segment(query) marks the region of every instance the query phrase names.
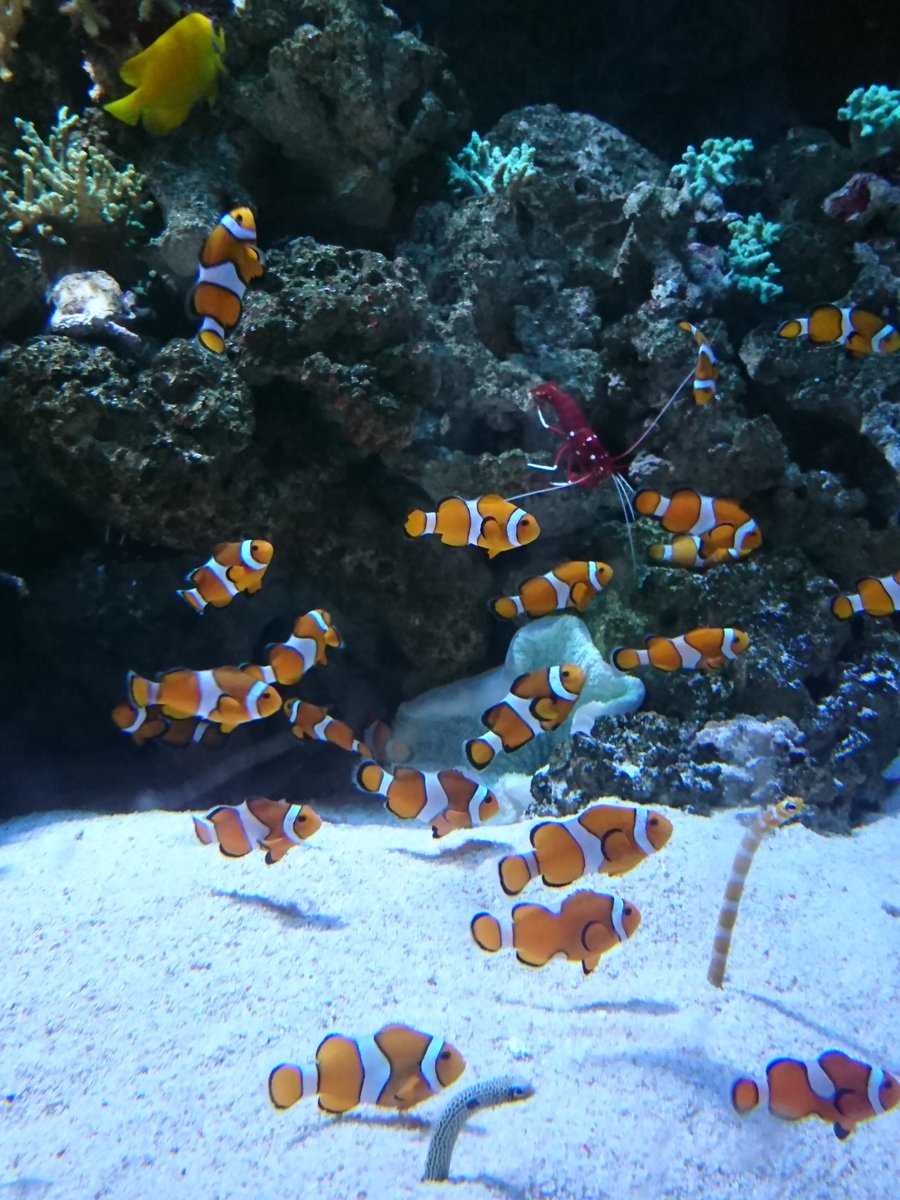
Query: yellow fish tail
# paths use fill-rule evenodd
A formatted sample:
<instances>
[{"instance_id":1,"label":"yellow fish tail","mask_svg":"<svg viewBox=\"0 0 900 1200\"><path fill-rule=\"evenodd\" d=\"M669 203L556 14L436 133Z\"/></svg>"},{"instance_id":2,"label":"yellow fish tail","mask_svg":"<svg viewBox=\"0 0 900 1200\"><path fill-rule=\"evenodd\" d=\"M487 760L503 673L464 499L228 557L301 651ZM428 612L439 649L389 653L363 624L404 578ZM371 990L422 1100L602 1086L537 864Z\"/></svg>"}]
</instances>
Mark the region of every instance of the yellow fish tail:
<instances>
[{"instance_id":1,"label":"yellow fish tail","mask_svg":"<svg viewBox=\"0 0 900 1200\"><path fill-rule=\"evenodd\" d=\"M142 107L138 97L138 92L136 91L120 99L104 105L104 110L117 119L133 127L139 123L142 113Z\"/></svg>"}]
</instances>

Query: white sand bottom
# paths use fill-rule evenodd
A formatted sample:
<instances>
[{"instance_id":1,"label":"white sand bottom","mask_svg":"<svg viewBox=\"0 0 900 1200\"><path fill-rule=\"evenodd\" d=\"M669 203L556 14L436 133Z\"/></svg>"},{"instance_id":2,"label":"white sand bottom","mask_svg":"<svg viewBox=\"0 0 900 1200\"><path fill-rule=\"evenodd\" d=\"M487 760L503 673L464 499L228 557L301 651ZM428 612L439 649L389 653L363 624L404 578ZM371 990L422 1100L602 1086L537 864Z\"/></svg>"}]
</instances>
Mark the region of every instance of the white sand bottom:
<instances>
[{"instance_id":1,"label":"white sand bottom","mask_svg":"<svg viewBox=\"0 0 900 1200\"><path fill-rule=\"evenodd\" d=\"M900 817L886 817L847 839L823 838L800 826L775 833L758 851L736 930L728 984L721 994L708 986L705 970L723 888L742 829L733 812L709 820L672 812L676 832L668 849L622 879L585 881L637 903L644 921L632 942L610 954L591 978L560 960L539 971L477 950L467 928L475 911L508 912L494 866L499 854L527 846L528 821L434 841L424 827L389 821L379 810L375 825L349 824L336 809L314 840L268 868L260 855L230 861L196 843L189 815L158 812L109 817L73 814L15 820L0 829L0 946L2 953L0 1200L172 1200L389 1200L445 1194L464 1200L501 1196L521 1200L731 1200L864 1200L896 1194L900 1157L900 1113L887 1114L842 1143L818 1120L790 1126L761 1112L740 1120L728 1103L731 1081L781 1054L809 1058L833 1046L896 1071L900 1062L900 922L882 903L900 907ZM309 1061L326 1033L366 1034L397 1020L448 1038L469 1064L458 1087L512 1070L531 1079L537 1094L526 1103L477 1116L457 1142L449 1185L419 1183L431 1124L448 1099L440 1096L405 1116L365 1107L340 1120L324 1116L310 1100L279 1114L267 1102L267 1074L281 1060ZM521 898L557 906L565 894L534 883Z\"/></svg>"}]
</instances>

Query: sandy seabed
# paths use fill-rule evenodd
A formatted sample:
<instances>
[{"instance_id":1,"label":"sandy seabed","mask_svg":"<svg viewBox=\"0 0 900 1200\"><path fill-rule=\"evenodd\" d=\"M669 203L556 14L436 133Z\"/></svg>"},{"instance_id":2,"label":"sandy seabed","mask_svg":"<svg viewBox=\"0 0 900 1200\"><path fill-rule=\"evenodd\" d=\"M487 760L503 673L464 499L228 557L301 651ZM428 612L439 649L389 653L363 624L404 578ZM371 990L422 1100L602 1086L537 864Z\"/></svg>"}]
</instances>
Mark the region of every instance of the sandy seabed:
<instances>
[{"instance_id":1,"label":"sandy seabed","mask_svg":"<svg viewBox=\"0 0 900 1200\"><path fill-rule=\"evenodd\" d=\"M870 1200L895 1194L900 1170L900 1113L886 1114L842 1143L818 1120L790 1126L760 1112L742 1120L729 1107L730 1084L780 1054L811 1058L832 1046L896 1071L900 1065L900 919L889 911L900 906L900 816L886 816L849 838L825 838L799 826L777 832L758 851L738 921L725 991L710 988L705 975L721 894L743 828L735 812L708 819L673 812L674 838L665 850L619 881L595 877L577 885L620 894L640 907L644 922L632 941L610 954L591 977L559 959L540 971L477 950L467 928L475 911L509 912L494 865L500 854L527 847L528 821L432 840L426 827L395 822L379 809L373 823L359 824L359 810L333 808L316 838L268 868L260 855L230 861L195 841L189 815L157 812L112 817L68 813L19 819L0 827L0 902L2 909L0 1200L170 1200L293 1200L390 1200L446 1194L465 1200L500 1196L521 1200L833 1200ZM462 1131L447 1184L420 1183L431 1125L448 1100L441 1095L406 1116L364 1107L341 1119L326 1117L310 1099L281 1114L268 1105L269 1070L281 1060L308 1061L325 1033L366 1034L396 1020L442 1036L457 1046L469 1064L460 1086L511 1071L531 1079L537 1094L525 1103L480 1114ZM557 906L565 894L532 883L521 898Z\"/></svg>"}]
</instances>

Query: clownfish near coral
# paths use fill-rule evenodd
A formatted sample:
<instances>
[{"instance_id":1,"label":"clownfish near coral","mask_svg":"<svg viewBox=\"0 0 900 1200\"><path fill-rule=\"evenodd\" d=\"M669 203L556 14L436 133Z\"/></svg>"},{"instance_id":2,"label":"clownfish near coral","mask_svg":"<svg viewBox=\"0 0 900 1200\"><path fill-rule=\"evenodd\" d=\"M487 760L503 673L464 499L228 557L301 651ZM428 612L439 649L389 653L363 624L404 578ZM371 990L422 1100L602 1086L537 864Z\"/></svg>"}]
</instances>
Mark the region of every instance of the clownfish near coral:
<instances>
[{"instance_id":1,"label":"clownfish near coral","mask_svg":"<svg viewBox=\"0 0 900 1200\"><path fill-rule=\"evenodd\" d=\"M671 544L653 544L648 549L648 557L654 562L695 571L703 571L728 562L737 562L746 557L749 551L740 551L733 546L734 530L732 526L720 526L707 535L680 535L674 538Z\"/></svg>"},{"instance_id":2,"label":"clownfish near coral","mask_svg":"<svg viewBox=\"0 0 900 1200\"><path fill-rule=\"evenodd\" d=\"M613 576L612 568L600 561L570 561L561 564L543 575L530 577L520 583L517 594L495 598L488 602L492 613L504 619L513 619L517 616L524 615L534 619L571 608L582 614L586 612L592 600L607 587Z\"/></svg>"},{"instance_id":3,"label":"clownfish near coral","mask_svg":"<svg viewBox=\"0 0 900 1200\"><path fill-rule=\"evenodd\" d=\"M483 713L481 719L491 732L465 742L464 749L469 762L478 770L485 768L500 750L511 753L525 745L540 733L554 731L565 721L576 704L586 681L585 671L572 663L537 669L521 675L514 680L506 696Z\"/></svg>"},{"instance_id":4,"label":"clownfish near coral","mask_svg":"<svg viewBox=\"0 0 900 1200\"><path fill-rule=\"evenodd\" d=\"M239 592L254 594L260 590L266 572L274 554L274 548L270 542L258 539L246 539L240 542L221 543L215 547L212 555L205 563L188 573L186 579L190 586L176 591L177 595L188 603L198 614L202 614L207 606L218 608L226 607Z\"/></svg>"},{"instance_id":5,"label":"clownfish near coral","mask_svg":"<svg viewBox=\"0 0 900 1200\"><path fill-rule=\"evenodd\" d=\"M832 601L831 610L834 616L841 620L846 620L856 614L864 613L876 617L885 617L900 612L900 571L883 577L865 576L856 581L856 592L841 594Z\"/></svg>"},{"instance_id":6,"label":"clownfish near coral","mask_svg":"<svg viewBox=\"0 0 900 1200\"><path fill-rule=\"evenodd\" d=\"M193 816L195 835L204 846L217 843L221 854L227 857L242 857L257 849L266 850L265 863L271 865L281 860L293 846L299 845L317 833L323 823L321 817L308 805L291 804L288 800L273 800L263 797L253 797L236 806L217 806L203 817Z\"/></svg>"},{"instance_id":7,"label":"clownfish near coral","mask_svg":"<svg viewBox=\"0 0 900 1200\"><path fill-rule=\"evenodd\" d=\"M530 830L531 852L503 857L498 865L501 886L507 895L516 896L534 879L539 877L547 887L567 886L586 874L597 873L616 876L626 873L666 846L672 834L672 824L663 814L653 810L607 805L594 805L575 816L559 821L543 821Z\"/></svg>"},{"instance_id":8,"label":"clownfish near coral","mask_svg":"<svg viewBox=\"0 0 900 1200\"><path fill-rule=\"evenodd\" d=\"M621 647L614 650L610 660L619 671L630 671L640 667L651 666L662 671L671 672L683 669L719 670L727 660L732 660L745 653L751 643L748 635L740 630L728 627L698 627L679 637L671 638L655 635L645 638L645 650Z\"/></svg>"},{"instance_id":9,"label":"clownfish near coral","mask_svg":"<svg viewBox=\"0 0 900 1200\"><path fill-rule=\"evenodd\" d=\"M892 354L900 351L900 333L883 318L858 306L842 307L832 304L817 306L807 317L789 319L781 324L774 333L778 337L789 341L804 337L817 346L841 345L853 356L875 354Z\"/></svg>"},{"instance_id":10,"label":"clownfish near coral","mask_svg":"<svg viewBox=\"0 0 900 1200\"><path fill-rule=\"evenodd\" d=\"M333 624L330 613L322 609L314 609L298 618L293 627L292 634L284 642L270 643L266 648L269 666L248 665L243 668L265 683L292 686L299 682L314 665L327 666L327 650L343 648L343 641L339 632Z\"/></svg>"},{"instance_id":11,"label":"clownfish near coral","mask_svg":"<svg viewBox=\"0 0 900 1200\"><path fill-rule=\"evenodd\" d=\"M125 700L113 709L111 715L114 722L122 732L128 734L136 745L143 745L150 741L181 747L200 744L206 748L217 748L224 744L225 736L220 726L196 717L175 719L165 716L158 705L152 705L146 708L139 708Z\"/></svg>"},{"instance_id":12,"label":"clownfish near coral","mask_svg":"<svg viewBox=\"0 0 900 1200\"><path fill-rule=\"evenodd\" d=\"M555 955L562 955L570 962L580 962L585 976L593 972L604 954L629 939L639 927L642 915L634 905L615 896L580 890L566 898L558 913L541 905L524 903L513 906L510 921L502 921L486 912L476 914L469 925L476 944L485 952L494 953L504 949L514 949L518 962L531 967L544 967Z\"/></svg>"},{"instance_id":13,"label":"clownfish near coral","mask_svg":"<svg viewBox=\"0 0 900 1200\"><path fill-rule=\"evenodd\" d=\"M442 1039L401 1024L385 1026L372 1036L355 1038L330 1033L318 1046L314 1062L307 1064L282 1063L270 1073L268 1086L271 1103L279 1110L286 1109L304 1098L317 1094L319 1110L331 1114L345 1113L363 1103L404 1112L424 1102L456 1082L464 1073L465 1061L457 1049Z\"/></svg>"},{"instance_id":14,"label":"clownfish near coral","mask_svg":"<svg viewBox=\"0 0 900 1200\"><path fill-rule=\"evenodd\" d=\"M772 1115L788 1121L799 1121L813 1116L832 1124L834 1135L842 1141L852 1135L858 1125L895 1108L900 1102L900 1081L889 1072L852 1058L840 1051L831 1049L810 1061L788 1058L776 1058L767 1065L764 1079L740 1078L734 1083L731 1093L733 1107L741 1116L765 1105Z\"/></svg>"},{"instance_id":15,"label":"clownfish near coral","mask_svg":"<svg viewBox=\"0 0 900 1200\"><path fill-rule=\"evenodd\" d=\"M439 838L457 830L479 826L500 814L500 805L491 790L466 777L460 770L448 769L437 772L426 772L410 767L395 767L392 774L374 761L366 761L360 765L355 775L355 784L364 792L385 798L387 810L402 819L415 819L432 825L433 837Z\"/></svg>"},{"instance_id":16,"label":"clownfish near coral","mask_svg":"<svg viewBox=\"0 0 900 1200\"><path fill-rule=\"evenodd\" d=\"M698 348L698 359L694 370L693 389L694 402L698 406L705 406L716 396L719 373L718 361L710 341L699 328L687 320L678 322L678 328L691 334Z\"/></svg>"},{"instance_id":17,"label":"clownfish near coral","mask_svg":"<svg viewBox=\"0 0 900 1200\"><path fill-rule=\"evenodd\" d=\"M416 509L409 513L404 528L406 535L412 539L433 535L438 536L444 545L459 547L470 545L485 549L491 559L501 553L532 543L540 534L540 527L534 516L496 494L487 494L472 500L452 496L441 501L434 513Z\"/></svg>"},{"instance_id":18,"label":"clownfish near coral","mask_svg":"<svg viewBox=\"0 0 900 1200\"><path fill-rule=\"evenodd\" d=\"M745 556L762 545L762 534L756 522L735 501L703 495L691 488L679 488L668 498L651 489L642 489L634 495L634 509L641 516L657 519L664 530L680 535L690 535L701 539L693 544L705 566L714 565L706 559L715 559L717 551L734 551L734 558ZM678 555L667 556L659 551L666 547L654 547L649 554L657 561L671 561L685 566L679 559L689 557L688 544L682 543Z\"/></svg>"},{"instance_id":19,"label":"clownfish near coral","mask_svg":"<svg viewBox=\"0 0 900 1200\"><path fill-rule=\"evenodd\" d=\"M249 208L238 207L223 215L203 244L197 276L188 298L189 310L202 321L197 337L203 347L214 354L223 354L225 349L225 334L236 327L242 315L243 299L247 284L263 276L264 271L256 244L256 228L254 216Z\"/></svg>"},{"instance_id":20,"label":"clownfish near coral","mask_svg":"<svg viewBox=\"0 0 900 1200\"><path fill-rule=\"evenodd\" d=\"M125 62L119 72L121 80L135 90L128 95L104 106L106 112L129 125L136 126L141 120L150 134L167 134L181 126L196 103L202 98L213 104L217 97L219 74L224 70L225 34L217 29L206 15L191 12L179 20L145 49Z\"/></svg>"},{"instance_id":21,"label":"clownfish near coral","mask_svg":"<svg viewBox=\"0 0 900 1200\"><path fill-rule=\"evenodd\" d=\"M130 703L137 710L158 706L164 716L178 719L197 717L220 725L222 733L228 733L238 725L270 717L281 708L281 699L276 690L260 680L257 667L244 668L231 666L198 671L182 668L165 671L154 682L131 671L127 677L126 686Z\"/></svg>"},{"instance_id":22,"label":"clownfish near coral","mask_svg":"<svg viewBox=\"0 0 900 1200\"><path fill-rule=\"evenodd\" d=\"M354 731L344 721L331 717L327 708L293 698L284 701L283 710L291 726L291 731L296 738L301 739L308 738L332 744L346 751L358 754L365 758L371 758L371 752L368 746L356 738Z\"/></svg>"}]
</instances>

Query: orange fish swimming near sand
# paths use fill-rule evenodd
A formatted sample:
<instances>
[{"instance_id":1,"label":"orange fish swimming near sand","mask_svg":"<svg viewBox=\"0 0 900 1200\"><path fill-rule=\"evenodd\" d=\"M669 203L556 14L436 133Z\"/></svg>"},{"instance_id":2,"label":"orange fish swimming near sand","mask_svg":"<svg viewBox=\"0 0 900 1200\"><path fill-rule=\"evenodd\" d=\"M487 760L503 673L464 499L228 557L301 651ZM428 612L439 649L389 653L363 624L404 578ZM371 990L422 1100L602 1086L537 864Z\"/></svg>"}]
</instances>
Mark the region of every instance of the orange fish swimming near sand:
<instances>
[{"instance_id":1,"label":"orange fish swimming near sand","mask_svg":"<svg viewBox=\"0 0 900 1200\"><path fill-rule=\"evenodd\" d=\"M431 824L434 837L439 838L457 830L479 826L500 814L499 802L491 791L454 768L435 772L426 772L410 767L395 767L392 774L373 760L361 764L355 775L356 784L363 792L384 797L388 811L403 819L414 819Z\"/></svg>"},{"instance_id":2,"label":"orange fish swimming near sand","mask_svg":"<svg viewBox=\"0 0 900 1200\"><path fill-rule=\"evenodd\" d=\"M513 682L507 695L484 712L481 719L490 732L466 742L464 748L468 760L478 771L486 767L500 750L511 753L520 748L541 733L555 730L565 721L577 703L587 678L583 669L573 663L537 669L519 676Z\"/></svg>"},{"instance_id":3,"label":"orange fish swimming near sand","mask_svg":"<svg viewBox=\"0 0 900 1200\"><path fill-rule=\"evenodd\" d=\"M265 862L270 865L281 860L292 847L300 845L321 829L322 819L309 805L292 804L286 800L272 800L262 797L254 797L237 806L217 806L203 817L193 816L194 827L197 838L204 845L218 844L220 853L227 857L243 857L258 848L266 851Z\"/></svg>"}]
</instances>

